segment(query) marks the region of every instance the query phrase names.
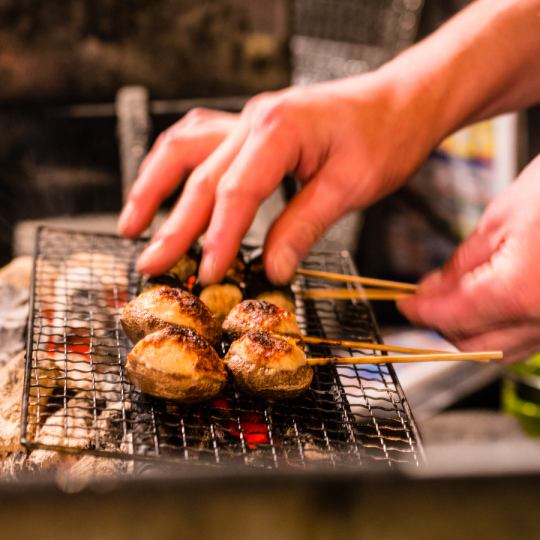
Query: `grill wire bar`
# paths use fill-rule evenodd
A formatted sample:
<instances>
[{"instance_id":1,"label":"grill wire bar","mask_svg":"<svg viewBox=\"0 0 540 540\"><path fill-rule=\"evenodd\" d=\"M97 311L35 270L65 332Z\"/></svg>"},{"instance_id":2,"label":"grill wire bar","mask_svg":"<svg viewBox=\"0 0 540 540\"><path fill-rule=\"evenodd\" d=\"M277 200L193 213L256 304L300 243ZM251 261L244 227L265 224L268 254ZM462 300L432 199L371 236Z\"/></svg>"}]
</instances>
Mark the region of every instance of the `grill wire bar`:
<instances>
[{"instance_id":1,"label":"grill wire bar","mask_svg":"<svg viewBox=\"0 0 540 540\"><path fill-rule=\"evenodd\" d=\"M414 420L392 366L388 364L317 366L311 389L296 400L268 403L241 393L230 383L219 397L203 404L187 405L142 394L130 384L124 370L125 358L131 347L119 324L120 308L136 295L140 277L135 270L135 260L144 247L144 240L126 240L114 236L66 231L42 227L37 233L28 335L21 441L28 449L42 448L77 453L87 453L121 459L216 465L236 464L273 469L288 467L368 467L375 462L385 463L390 467L397 463L422 464L422 450ZM368 303L363 301L305 300L297 298L297 316L300 327L306 334L330 338L380 342L377 325ZM320 252L311 254L303 264L306 268L351 274L356 270L347 252ZM308 356L344 356L381 354L377 352L317 345L309 347ZM326 285L322 281L299 276L293 284L294 291Z\"/></svg>"}]
</instances>

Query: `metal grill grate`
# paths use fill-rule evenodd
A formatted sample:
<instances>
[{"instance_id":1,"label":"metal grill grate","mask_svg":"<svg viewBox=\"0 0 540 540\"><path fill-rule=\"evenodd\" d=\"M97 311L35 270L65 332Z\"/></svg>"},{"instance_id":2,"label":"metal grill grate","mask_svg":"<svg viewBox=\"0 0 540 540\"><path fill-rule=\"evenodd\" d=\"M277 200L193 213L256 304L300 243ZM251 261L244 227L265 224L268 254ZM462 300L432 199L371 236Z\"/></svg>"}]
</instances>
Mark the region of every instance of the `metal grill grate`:
<instances>
[{"instance_id":1,"label":"metal grill grate","mask_svg":"<svg viewBox=\"0 0 540 540\"><path fill-rule=\"evenodd\" d=\"M413 42L424 0L293 0L293 33L291 44L293 67L293 81L297 84L304 84L350 76L376 68Z\"/></svg>"},{"instance_id":2,"label":"metal grill grate","mask_svg":"<svg viewBox=\"0 0 540 540\"><path fill-rule=\"evenodd\" d=\"M119 324L119 313L122 306L136 294L139 277L134 269L134 262L143 245L142 241L130 241L111 236L69 232L43 228L38 231L29 331L26 382L23 407L22 443L29 448L45 448L126 458L212 464L236 463L273 468L288 466L364 466L374 459L391 465L397 462L418 464L421 460L416 427L391 365L317 366L311 389L302 397L293 401L269 404L242 394L229 385L220 397L204 404L189 406L140 394L126 379L124 361L130 346ZM298 301L298 320L302 329L310 335L378 341L377 329L370 307L362 302ZM315 253L304 262L307 268L350 273L355 269L347 253ZM358 350L331 350L324 345L310 348L310 356L366 354ZM293 287L320 286L322 282L299 278Z\"/></svg>"}]
</instances>

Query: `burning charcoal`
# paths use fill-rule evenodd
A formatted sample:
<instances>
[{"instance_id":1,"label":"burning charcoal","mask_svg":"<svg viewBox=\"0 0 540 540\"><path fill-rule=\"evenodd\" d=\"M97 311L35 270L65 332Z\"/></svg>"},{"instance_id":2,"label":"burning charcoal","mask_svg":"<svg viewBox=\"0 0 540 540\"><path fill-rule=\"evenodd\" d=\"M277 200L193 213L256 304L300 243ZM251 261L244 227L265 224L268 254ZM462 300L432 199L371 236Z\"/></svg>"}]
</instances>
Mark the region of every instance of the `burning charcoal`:
<instances>
[{"instance_id":1,"label":"burning charcoal","mask_svg":"<svg viewBox=\"0 0 540 540\"><path fill-rule=\"evenodd\" d=\"M95 434L93 402L92 395L87 392L81 392L67 402L66 406L61 408L47 419L43 425L36 432L35 441L48 446L60 446L78 450L91 448L94 442ZM28 464L31 468L45 470L55 467L61 463L67 464L72 463L76 460L76 456L65 456L54 451L38 449L33 451L29 456Z\"/></svg>"},{"instance_id":2,"label":"burning charcoal","mask_svg":"<svg viewBox=\"0 0 540 540\"><path fill-rule=\"evenodd\" d=\"M0 454L13 452L19 449L21 406L21 396L24 384L24 365L25 353L21 352L0 370L0 392L2 396L0 403ZM28 429L30 438L33 434L39 422L43 420L45 406L59 380L59 371L49 362L39 364L39 366L35 371L35 377L39 379L39 399L38 390L35 386L37 380L31 381L28 415L29 421Z\"/></svg>"},{"instance_id":3,"label":"burning charcoal","mask_svg":"<svg viewBox=\"0 0 540 540\"><path fill-rule=\"evenodd\" d=\"M124 428L125 428L125 420L123 416L125 409L122 412L121 404L115 401L112 406L102 411L97 420L96 427L96 431L100 450L115 452L132 453L131 441L126 440ZM129 404L126 404L126 409L129 409Z\"/></svg>"},{"instance_id":4,"label":"burning charcoal","mask_svg":"<svg viewBox=\"0 0 540 540\"><path fill-rule=\"evenodd\" d=\"M75 493L81 491L89 484L98 480L117 477L125 473L130 462L88 455L84 455L75 461L72 465L65 469L61 469L57 477L57 481L64 492Z\"/></svg>"}]
</instances>

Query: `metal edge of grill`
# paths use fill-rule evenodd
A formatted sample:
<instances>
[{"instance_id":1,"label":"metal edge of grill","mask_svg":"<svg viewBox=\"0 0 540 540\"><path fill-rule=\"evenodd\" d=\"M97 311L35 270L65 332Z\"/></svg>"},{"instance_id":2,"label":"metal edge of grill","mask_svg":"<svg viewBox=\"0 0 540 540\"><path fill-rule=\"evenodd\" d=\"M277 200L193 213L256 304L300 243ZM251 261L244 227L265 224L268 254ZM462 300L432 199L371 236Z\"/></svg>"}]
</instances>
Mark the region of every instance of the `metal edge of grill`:
<instances>
[{"instance_id":1,"label":"metal edge of grill","mask_svg":"<svg viewBox=\"0 0 540 540\"><path fill-rule=\"evenodd\" d=\"M108 238L114 240L120 240L115 235L94 233L82 233L44 227L40 227L36 235L36 254L33 267L27 337L26 371L25 376L22 407L21 442L27 449L33 449L40 448L75 453L90 453L95 455L117 459L135 460L155 462L156 458L180 464L192 465L194 460L186 459L172 459L168 456L161 455L158 450L157 455L136 454L128 452L116 452L104 451L97 448L80 450L63 446L42 444L28 436L29 408L34 346L33 338L36 313L36 299L37 263L41 239L45 229L49 231L67 235L72 234L98 238ZM420 436L411 411L396 375L391 365L385 364L384 366L394 387L405 416L402 420L404 431L409 439L410 451L417 466L424 461L423 451ZM369 319L377 341L381 342L380 333L371 307L366 303ZM355 420L355 415L351 410L345 388L341 385L341 397L345 398L341 404L345 409L345 414ZM356 274L356 270L349 256L347 256L348 271ZM376 368L380 375L382 381L386 384L386 375L382 370L381 366L377 364ZM336 371L336 367L329 368L335 371L334 377L336 381L342 381ZM209 461L204 465L220 465L219 460L216 464ZM396 403L392 402L394 409L400 414ZM145 240L139 240L141 245ZM358 379L361 376L357 371ZM275 449L271 449L275 454Z\"/></svg>"}]
</instances>

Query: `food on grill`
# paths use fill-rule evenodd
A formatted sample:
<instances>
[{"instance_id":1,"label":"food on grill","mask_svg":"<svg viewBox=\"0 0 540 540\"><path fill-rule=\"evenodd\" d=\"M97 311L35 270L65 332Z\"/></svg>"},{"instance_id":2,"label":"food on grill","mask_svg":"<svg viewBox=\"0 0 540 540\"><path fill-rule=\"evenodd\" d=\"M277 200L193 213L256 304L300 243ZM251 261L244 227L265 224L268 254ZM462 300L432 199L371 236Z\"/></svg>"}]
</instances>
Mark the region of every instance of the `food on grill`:
<instances>
[{"instance_id":1,"label":"food on grill","mask_svg":"<svg viewBox=\"0 0 540 540\"><path fill-rule=\"evenodd\" d=\"M265 301L272 304L285 309L294 314L296 309L293 299L288 294L281 290L276 289L274 290L270 290L257 295L256 299Z\"/></svg>"},{"instance_id":2,"label":"food on grill","mask_svg":"<svg viewBox=\"0 0 540 540\"><path fill-rule=\"evenodd\" d=\"M199 297L218 319L222 322L234 306L235 306L242 301L243 297L242 291L237 285L230 283L224 283L220 284L214 284L207 286L200 292Z\"/></svg>"},{"instance_id":3,"label":"food on grill","mask_svg":"<svg viewBox=\"0 0 540 540\"><path fill-rule=\"evenodd\" d=\"M234 283L242 287L245 285L246 273L246 264L243 255L239 251L228 270L226 271L224 280L230 282Z\"/></svg>"},{"instance_id":4,"label":"food on grill","mask_svg":"<svg viewBox=\"0 0 540 540\"><path fill-rule=\"evenodd\" d=\"M221 330L219 322L201 300L189 292L176 288L165 286L161 286L143 292L124 307L122 311L121 322L124 330L134 344L148 334L160 329L170 326L191 328L208 340L211 344L216 345L221 337Z\"/></svg>"},{"instance_id":5,"label":"food on grill","mask_svg":"<svg viewBox=\"0 0 540 540\"><path fill-rule=\"evenodd\" d=\"M276 399L293 398L298 396L309 388L313 375L313 370L307 362L306 357L301 348L297 346L293 338L281 336L261 331L250 331L237 340L233 342L225 358L225 362L239 388L249 393L268 399Z\"/></svg>"},{"instance_id":6,"label":"food on grill","mask_svg":"<svg viewBox=\"0 0 540 540\"><path fill-rule=\"evenodd\" d=\"M264 300L286 309L293 313L296 309L294 299L294 295L290 286L276 286L269 281L266 275L263 264L262 256L259 255L250 261L247 273L246 287L248 296L259 300Z\"/></svg>"},{"instance_id":7,"label":"food on grill","mask_svg":"<svg viewBox=\"0 0 540 540\"><path fill-rule=\"evenodd\" d=\"M294 314L287 310L274 304L260 300L245 300L234 307L226 318L223 324L223 330L230 339L236 339L242 335L252 330L257 330L292 336L301 336L301 331L297 324Z\"/></svg>"},{"instance_id":8,"label":"food on grill","mask_svg":"<svg viewBox=\"0 0 540 540\"><path fill-rule=\"evenodd\" d=\"M158 397L190 402L196 402L210 399L220 392L226 382L227 376L224 364L210 344L203 338L191 329L169 327L150 334L137 343L127 358L126 371L131 382L144 392Z\"/></svg>"},{"instance_id":9,"label":"food on grill","mask_svg":"<svg viewBox=\"0 0 540 540\"><path fill-rule=\"evenodd\" d=\"M195 245L189 252L182 256L176 264L169 270L163 274L146 278L141 283L140 292L150 289L155 288L160 285L166 285L172 287L176 287L189 290L190 278L194 281L200 259L200 248Z\"/></svg>"}]
</instances>

